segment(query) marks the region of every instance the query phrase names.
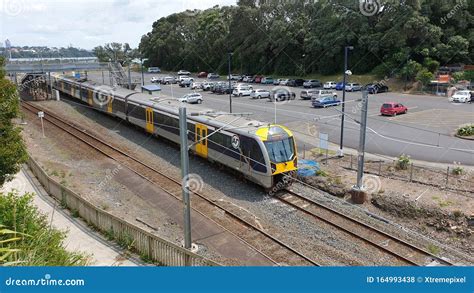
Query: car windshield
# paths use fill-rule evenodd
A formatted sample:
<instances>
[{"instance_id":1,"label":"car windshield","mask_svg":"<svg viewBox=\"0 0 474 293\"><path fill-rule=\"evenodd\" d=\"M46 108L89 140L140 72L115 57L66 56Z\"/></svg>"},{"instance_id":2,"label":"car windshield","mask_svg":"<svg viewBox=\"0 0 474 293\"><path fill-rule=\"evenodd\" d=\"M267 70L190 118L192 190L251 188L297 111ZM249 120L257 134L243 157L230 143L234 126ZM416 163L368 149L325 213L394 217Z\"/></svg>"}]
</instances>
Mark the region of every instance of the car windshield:
<instances>
[{"instance_id":1,"label":"car windshield","mask_svg":"<svg viewBox=\"0 0 474 293\"><path fill-rule=\"evenodd\" d=\"M466 96L470 93L466 92L457 92L456 94L459 95Z\"/></svg>"},{"instance_id":2,"label":"car windshield","mask_svg":"<svg viewBox=\"0 0 474 293\"><path fill-rule=\"evenodd\" d=\"M392 108L392 105L390 104L383 104L383 108Z\"/></svg>"},{"instance_id":3,"label":"car windshield","mask_svg":"<svg viewBox=\"0 0 474 293\"><path fill-rule=\"evenodd\" d=\"M275 141L270 141L264 142L269 155L271 162L276 163L280 163L289 161L293 159L294 155L294 147L292 138L286 138L286 139Z\"/></svg>"}]
</instances>

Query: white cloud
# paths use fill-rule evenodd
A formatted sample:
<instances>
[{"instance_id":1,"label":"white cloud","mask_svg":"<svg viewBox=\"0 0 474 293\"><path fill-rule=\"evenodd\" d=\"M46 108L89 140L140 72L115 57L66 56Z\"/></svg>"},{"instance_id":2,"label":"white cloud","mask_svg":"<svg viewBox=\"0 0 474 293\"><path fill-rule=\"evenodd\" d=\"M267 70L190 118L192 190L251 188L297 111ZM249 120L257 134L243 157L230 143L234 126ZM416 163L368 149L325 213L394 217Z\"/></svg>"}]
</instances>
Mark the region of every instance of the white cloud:
<instances>
[{"instance_id":1,"label":"white cloud","mask_svg":"<svg viewBox=\"0 0 474 293\"><path fill-rule=\"evenodd\" d=\"M128 42L133 47L137 46L142 36L150 31L154 21L170 14L188 9L204 9L219 5L235 5L237 0L127 0L77 0L73 1L61 0L0 0L0 42L8 38L15 45L30 45L65 46L71 44L75 46L89 49L108 42Z\"/></svg>"}]
</instances>

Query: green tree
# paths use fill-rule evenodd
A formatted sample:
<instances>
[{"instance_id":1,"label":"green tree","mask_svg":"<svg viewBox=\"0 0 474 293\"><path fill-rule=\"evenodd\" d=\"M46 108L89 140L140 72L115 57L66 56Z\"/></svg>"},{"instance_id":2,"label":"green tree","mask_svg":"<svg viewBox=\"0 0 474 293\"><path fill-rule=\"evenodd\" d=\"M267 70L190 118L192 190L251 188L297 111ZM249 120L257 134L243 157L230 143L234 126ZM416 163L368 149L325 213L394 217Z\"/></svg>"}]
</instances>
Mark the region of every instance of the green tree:
<instances>
[{"instance_id":1,"label":"green tree","mask_svg":"<svg viewBox=\"0 0 474 293\"><path fill-rule=\"evenodd\" d=\"M5 78L5 70L0 70L0 186L2 186L6 181L11 180L14 175L19 171L22 163L26 162L27 156L26 147L21 136L21 129L12 123L12 119L18 116L19 112L19 99L16 87L15 85ZM0 68L3 68L4 64L4 59L0 56Z\"/></svg>"},{"instance_id":2,"label":"green tree","mask_svg":"<svg viewBox=\"0 0 474 293\"><path fill-rule=\"evenodd\" d=\"M434 74L429 71L428 69L424 68L418 72L416 76L416 80L419 81L425 86L430 83L430 81L434 79Z\"/></svg>"},{"instance_id":3,"label":"green tree","mask_svg":"<svg viewBox=\"0 0 474 293\"><path fill-rule=\"evenodd\" d=\"M128 43L123 43L125 44L119 43L114 42L112 43L108 43L103 46L98 46L93 49L94 55L102 62L110 62L108 61L118 62L124 65L128 63L133 59L138 57L138 49L132 49Z\"/></svg>"}]
</instances>

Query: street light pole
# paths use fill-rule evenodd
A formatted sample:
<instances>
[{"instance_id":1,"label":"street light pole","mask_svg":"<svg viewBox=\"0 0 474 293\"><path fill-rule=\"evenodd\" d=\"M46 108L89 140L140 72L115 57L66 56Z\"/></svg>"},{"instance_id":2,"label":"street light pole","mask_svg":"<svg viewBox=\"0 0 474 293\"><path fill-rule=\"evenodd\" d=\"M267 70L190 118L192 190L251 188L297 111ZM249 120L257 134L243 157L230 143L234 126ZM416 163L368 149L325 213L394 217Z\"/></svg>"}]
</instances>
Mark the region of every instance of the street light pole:
<instances>
[{"instance_id":1,"label":"street light pole","mask_svg":"<svg viewBox=\"0 0 474 293\"><path fill-rule=\"evenodd\" d=\"M348 58L348 52L349 50L353 50L353 46L345 46L344 51L344 65L343 82L343 86L342 91L343 89L342 104L341 127L340 134L340 147L338 153L339 158L344 156L343 147L344 131L345 111L345 95L346 91L345 89L347 76Z\"/></svg>"},{"instance_id":2,"label":"street light pole","mask_svg":"<svg viewBox=\"0 0 474 293\"><path fill-rule=\"evenodd\" d=\"M228 52L228 71L229 89L229 112L232 113L232 97L231 80L231 68L232 52Z\"/></svg>"}]
</instances>

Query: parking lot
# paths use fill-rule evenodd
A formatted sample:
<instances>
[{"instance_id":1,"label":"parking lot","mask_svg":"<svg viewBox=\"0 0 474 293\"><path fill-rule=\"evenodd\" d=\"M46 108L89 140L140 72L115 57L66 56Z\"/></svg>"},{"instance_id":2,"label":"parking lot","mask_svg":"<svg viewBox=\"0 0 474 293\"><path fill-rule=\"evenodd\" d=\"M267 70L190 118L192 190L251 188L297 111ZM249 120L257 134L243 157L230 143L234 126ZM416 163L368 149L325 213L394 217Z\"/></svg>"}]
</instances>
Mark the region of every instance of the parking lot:
<instances>
[{"instance_id":1,"label":"parking lot","mask_svg":"<svg viewBox=\"0 0 474 293\"><path fill-rule=\"evenodd\" d=\"M446 97L425 95L411 95L392 92L369 95L368 116L367 151L388 156L397 156L402 153L406 153L417 159L435 162L451 163L454 161L469 165L474 165L474 141L462 140L452 136L458 125L474 122L474 104L450 103ZM312 108L310 100L300 100L300 92L305 89L301 87L289 87L296 95L296 99L274 103L267 99L257 100L246 96L232 98L232 112L248 112L253 113L252 118L263 121L274 122L285 125L295 132L298 139L307 148L318 145L317 137L319 132L329 133L330 142L339 143L340 135L341 105L324 108ZM346 117L344 145L353 148L357 148L359 137L359 128L357 122L360 117L361 100L362 92L347 92L345 109ZM195 90L203 95L203 106L220 111L229 111L229 95L214 94L207 91ZM380 116L380 106L386 102L394 102L401 103L408 107L408 113L394 117ZM161 85L162 91L158 94L177 98L194 91L189 88L182 88L175 84ZM258 84L249 84L255 89L262 89L273 90L282 86ZM145 84L150 84L151 77L166 76L162 74L151 74L145 73ZM100 73L89 73L90 78L102 81ZM133 73L133 78L141 79L140 73ZM342 99L342 91L336 91L339 99ZM204 81L204 79L194 77L195 81Z\"/></svg>"}]
</instances>

